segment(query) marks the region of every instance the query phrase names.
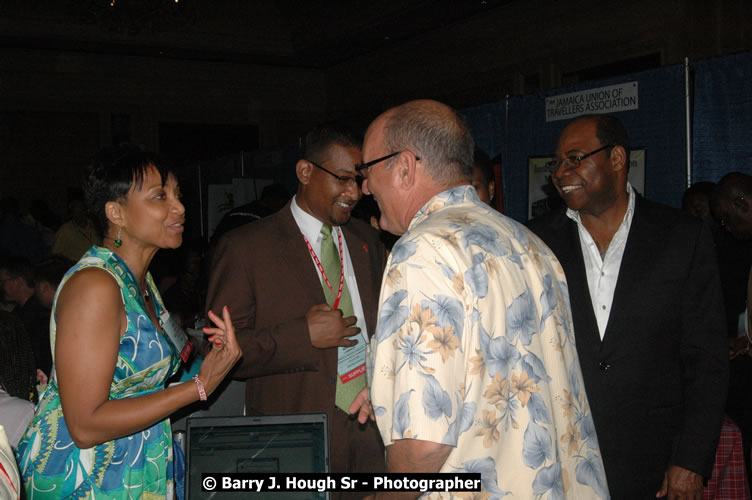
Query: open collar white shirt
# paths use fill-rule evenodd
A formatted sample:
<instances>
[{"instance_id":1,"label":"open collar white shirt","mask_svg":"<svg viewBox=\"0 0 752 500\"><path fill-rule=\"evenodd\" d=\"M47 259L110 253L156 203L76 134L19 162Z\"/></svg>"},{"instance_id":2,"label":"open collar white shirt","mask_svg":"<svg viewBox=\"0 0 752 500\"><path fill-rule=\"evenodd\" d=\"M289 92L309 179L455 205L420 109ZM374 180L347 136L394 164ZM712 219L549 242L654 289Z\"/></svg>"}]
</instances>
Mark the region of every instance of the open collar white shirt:
<instances>
[{"instance_id":1,"label":"open collar white shirt","mask_svg":"<svg viewBox=\"0 0 752 500\"><path fill-rule=\"evenodd\" d=\"M596 243L582 222L578 211L567 209L566 215L577 224L591 301L597 322L601 340L603 339L612 307L613 298L628 236L634 214L635 194L631 184L627 183L626 189L629 194L628 208L620 225L602 258Z\"/></svg>"},{"instance_id":2,"label":"open collar white shirt","mask_svg":"<svg viewBox=\"0 0 752 500\"><path fill-rule=\"evenodd\" d=\"M357 319L357 326L360 330L363 341L368 342L368 332L354 270L346 242L344 234L339 226L332 226L332 237L337 245L339 240L339 235L342 235L344 278L350 293L354 313ZM317 256L321 256L321 245L323 237L321 233L322 222L306 212L298 205L294 196L290 206L293 217L301 232L308 240ZM339 276L329 279L332 286L337 287ZM311 255L311 261L322 281L323 278Z\"/></svg>"}]
</instances>

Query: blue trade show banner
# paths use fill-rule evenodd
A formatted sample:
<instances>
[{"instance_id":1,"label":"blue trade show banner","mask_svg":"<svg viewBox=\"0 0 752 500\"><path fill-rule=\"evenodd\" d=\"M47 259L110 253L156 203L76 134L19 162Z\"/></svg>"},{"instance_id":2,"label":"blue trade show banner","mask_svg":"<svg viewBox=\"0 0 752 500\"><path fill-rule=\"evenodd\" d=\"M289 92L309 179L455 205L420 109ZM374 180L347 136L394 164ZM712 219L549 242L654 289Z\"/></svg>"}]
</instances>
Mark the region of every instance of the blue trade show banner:
<instances>
[{"instance_id":1,"label":"blue trade show banner","mask_svg":"<svg viewBox=\"0 0 752 500\"><path fill-rule=\"evenodd\" d=\"M693 140L693 171L692 182L707 181L717 182L727 172L737 171L752 175L752 52L735 55L706 59L692 64L695 74L695 93L693 115L694 119Z\"/></svg>"}]
</instances>

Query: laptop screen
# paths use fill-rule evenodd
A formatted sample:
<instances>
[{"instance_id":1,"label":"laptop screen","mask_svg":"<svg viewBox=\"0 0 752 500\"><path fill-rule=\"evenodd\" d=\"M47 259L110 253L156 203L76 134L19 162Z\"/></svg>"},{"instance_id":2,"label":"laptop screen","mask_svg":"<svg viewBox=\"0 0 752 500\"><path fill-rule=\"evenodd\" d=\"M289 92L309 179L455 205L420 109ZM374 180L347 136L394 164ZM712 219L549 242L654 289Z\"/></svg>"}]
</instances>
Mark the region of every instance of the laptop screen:
<instances>
[{"instance_id":1,"label":"laptop screen","mask_svg":"<svg viewBox=\"0 0 752 500\"><path fill-rule=\"evenodd\" d=\"M329 458L327 417L324 413L274 416L217 417L191 418L187 419L186 438L186 491L188 499L211 498L246 498L249 493L201 492L201 473L329 473ZM255 493L253 498L327 499L325 493L311 492L267 493Z\"/></svg>"}]
</instances>

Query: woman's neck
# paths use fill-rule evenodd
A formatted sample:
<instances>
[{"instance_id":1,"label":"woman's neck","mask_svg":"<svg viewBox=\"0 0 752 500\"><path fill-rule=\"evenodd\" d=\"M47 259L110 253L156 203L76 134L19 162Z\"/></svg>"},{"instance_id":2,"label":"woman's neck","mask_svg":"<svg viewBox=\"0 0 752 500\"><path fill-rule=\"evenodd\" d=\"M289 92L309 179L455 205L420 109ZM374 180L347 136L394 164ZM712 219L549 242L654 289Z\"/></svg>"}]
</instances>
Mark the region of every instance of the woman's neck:
<instances>
[{"instance_id":1,"label":"woman's neck","mask_svg":"<svg viewBox=\"0 0 752 500\"><path fill-rule=\"evenodd\" d=\"M117 255L127 266L137 281L142 290L145 290L145 278L151 261L156 253L157 248L140 248L135 245L126 245L116 248L113 242L106 239L103 245Z\"/></svg>"}]
</instances>

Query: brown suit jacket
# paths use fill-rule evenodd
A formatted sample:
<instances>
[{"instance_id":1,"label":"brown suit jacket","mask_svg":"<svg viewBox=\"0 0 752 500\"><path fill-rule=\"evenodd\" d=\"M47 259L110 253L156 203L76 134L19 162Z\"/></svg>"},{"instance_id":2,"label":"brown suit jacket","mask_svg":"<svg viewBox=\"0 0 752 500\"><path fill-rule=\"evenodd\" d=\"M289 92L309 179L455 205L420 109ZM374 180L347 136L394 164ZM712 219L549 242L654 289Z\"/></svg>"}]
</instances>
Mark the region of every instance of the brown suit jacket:
<instances>
[{"instance_id":1,"label":"brown suit jacket","mask_svg":"<svg viewBox=\"0 0 752 500\"><path fill-rule=\"evenodd\" d=\"M337 358L337 348L317 349L311 345L305 314L312 305L326 303L319 277L288 203L283 209L273 215L231 231L220 240L212 256L207 306L217 312L226 304L229 309L244 356L233 373L234 378L246 379L246 405L248 414L276 414L326 412L329 417L332 473L384 471L383 446L374 422L362 426L334 406ZM375 229L354 219L342 228L355 273L369 335L375 332L379 292L386 258L384 248Z\"/></svg>"}]
</instances>

